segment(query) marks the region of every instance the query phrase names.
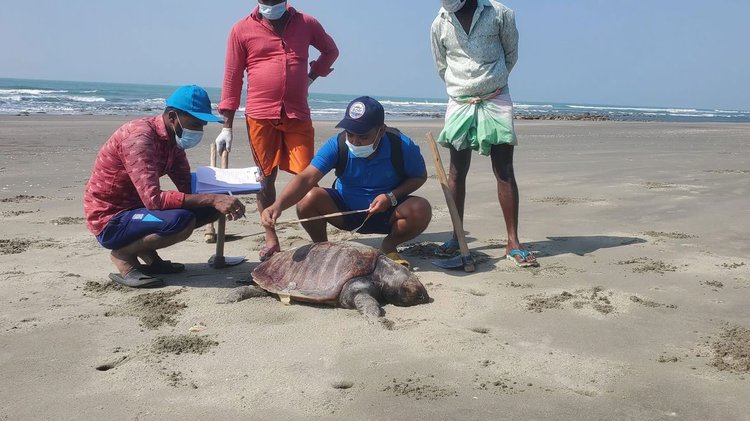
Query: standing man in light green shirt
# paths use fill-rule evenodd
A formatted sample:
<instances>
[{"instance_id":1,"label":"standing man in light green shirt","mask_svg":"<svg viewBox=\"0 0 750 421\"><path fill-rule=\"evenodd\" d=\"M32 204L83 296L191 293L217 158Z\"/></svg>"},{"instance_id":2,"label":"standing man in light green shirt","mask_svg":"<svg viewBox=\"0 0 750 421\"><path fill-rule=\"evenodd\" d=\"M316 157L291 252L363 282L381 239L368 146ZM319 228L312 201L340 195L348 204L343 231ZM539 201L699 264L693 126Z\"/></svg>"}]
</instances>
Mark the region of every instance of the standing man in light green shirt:
<instances>
[{"instance_id":1,"label":"standing man in light green shirt","mask_svg":"<svg viewBox=\"0 0 750 421\"><path fill-rule=\"evenodd\" d=\"M460 216L463 220L467 178L473 150L491 158L492 166L497 182L498 197L505 221L507 234L506 257L521 267L538 266L535 256L523 248L518 237L519 194L513 167L513 152L517 141L513 124L513 106L508 87L508 76L517 60L518 35L513 11L502 4L492 0L441 0L442 6L431 28L431 44L434 60L440 77L445 81L449 100L444 128L437 141L450 149L449 188L456 202ZM440 254L453 254L459 249L455 236L438 248Z\"/></svg>"}]
</instances>

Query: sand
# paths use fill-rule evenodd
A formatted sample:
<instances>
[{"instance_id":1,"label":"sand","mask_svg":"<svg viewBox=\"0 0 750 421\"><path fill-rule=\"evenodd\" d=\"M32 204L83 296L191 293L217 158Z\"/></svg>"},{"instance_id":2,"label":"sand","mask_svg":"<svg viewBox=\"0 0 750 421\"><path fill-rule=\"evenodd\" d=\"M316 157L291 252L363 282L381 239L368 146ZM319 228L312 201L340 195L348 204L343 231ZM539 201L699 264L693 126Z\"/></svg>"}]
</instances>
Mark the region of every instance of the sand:
<instances>
[{"instance_id":1,"label":"sand","mask_svg":"<svg viewBox=\"0 0 750 421\"><path fill-rule=\"evenodd\" d=\"M750 279L748 198L750 182L750 128L746 125L614 122L517 121L520 143L514 156L521 195L520 237L538 256L541 268L521 269L502 259L505 237L489 160L475 155L470 179L465 229L479 265L476 274L442 270L430 264L429 249L450 237L450 217L434 175L418 193L434 204L434 218L428 229L404 252L435 302L410 308L384 307L391 325L370 324L355 311L300 304L285 306L267 296L222 305L231 289L249 282L261 239L257 213L227 225L226 255L248 255L248 263L216 271L206 264L214 250L198 231L187 241L162 252L162 257L187 264L184 274L165 276L167 286L154 292L112 286L106 275L114 270L105 251L86 230L82 218L82 193L98 148L127 117L0 116L0 419L521 419L750 419L750 376L748 372ZM413 137L426 155L430 175L435 174L423 133L440 129L439 121L391 123ZM283 248L301 246L309 241L299 226L290 225L280 231ZM252 165L247 141L239 132L230 160L232 166ZM331 240L350 239L377 247L381 236L353 236L331 229ZM208 163L208 145L188 152L192 165ZM318 144L335 132L330 122L315 122ZM211 125L205 138L212 139L221 128ZM294 219L293 211L286 211L281 219Z\"/></svg>"}]
</instances>

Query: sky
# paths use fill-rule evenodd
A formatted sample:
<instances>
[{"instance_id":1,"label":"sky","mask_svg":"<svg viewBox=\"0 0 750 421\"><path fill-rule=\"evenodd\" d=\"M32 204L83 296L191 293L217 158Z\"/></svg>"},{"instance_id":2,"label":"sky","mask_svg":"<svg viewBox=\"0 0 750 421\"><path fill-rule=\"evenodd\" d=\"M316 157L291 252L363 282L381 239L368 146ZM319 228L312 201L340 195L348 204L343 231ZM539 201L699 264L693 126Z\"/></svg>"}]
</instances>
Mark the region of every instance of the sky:
<instances>
[{"instance_id":1,"label":"sky","mask_svg":"<svg viewBox=\"0 0 750 421\"><path fill-rule=\"evenodd\" d=\"M503 3L514 10L520 35L519 60L510 77L511 93L516 101L642 106L664 106L750 110L750 0L695 1L691 0L507 0ZM251 0L181 1L147 0L111 1L79 0L4 0L0 14L0 77L177 85L195 83L210 87L221 87L226 39L232 25L250 12L257 2ZM333 73L312 85L312 92L358 95L445 98L445 88L435 69L430 50L429 29L441 3L437 0L290 0L290 5L317 18L336 41L341 52Z\"/></svg>"}]
</instances>

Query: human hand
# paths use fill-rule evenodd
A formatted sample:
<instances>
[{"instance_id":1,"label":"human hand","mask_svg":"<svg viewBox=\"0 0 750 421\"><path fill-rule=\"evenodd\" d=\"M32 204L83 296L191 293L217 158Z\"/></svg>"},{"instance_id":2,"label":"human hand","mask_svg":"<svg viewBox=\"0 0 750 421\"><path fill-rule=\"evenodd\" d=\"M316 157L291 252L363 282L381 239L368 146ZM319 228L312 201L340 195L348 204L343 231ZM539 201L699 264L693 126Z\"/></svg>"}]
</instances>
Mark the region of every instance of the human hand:
<instances>
[{"instance_id":1,"label":"human hand","mask_svg":"<svg viewBox=\"0 0 750 421\"><path fill-rule=\"evenodd\" d=\"M389 197L385 194L378 195L373 201L368 209L368 215L385 212L387 210L391 207L391 202Z\"/></svg>"},{"instance_id":2,"label":"human hand","mask_svg":"<svg viewBox=\"0 0 750 421\"><path fill-rule=\"evenodd\" d=\"M281 216L281 210L277 207L272 205L264 210L261 216L261 222L263 226L268 227L274 227L277 219Z\"/></svg>"},{"instance_id":3,"label":"human hand","mask_svg":"<svg viewBox=\"0 0 750 421\"><path fill-rule=\"evenodd\" d=\"M232 220L237 220L245 215L245 207L243 203L234 197L226 195L216 194L214 197L213 207L222 214L227 216L227 219Z\"/></svg>"},{"instance_id":4,"label":"human hand","mask_svg":"<svg viewBox=\"0 0 750 421\"><path fill-rule=\"evenodd\" d=\"M218 156L221 155L225 148L229 152L231 152L232 134L232 128L223 127L219 135L218 135L215 141Z\"/></svg>"}]
</instances>

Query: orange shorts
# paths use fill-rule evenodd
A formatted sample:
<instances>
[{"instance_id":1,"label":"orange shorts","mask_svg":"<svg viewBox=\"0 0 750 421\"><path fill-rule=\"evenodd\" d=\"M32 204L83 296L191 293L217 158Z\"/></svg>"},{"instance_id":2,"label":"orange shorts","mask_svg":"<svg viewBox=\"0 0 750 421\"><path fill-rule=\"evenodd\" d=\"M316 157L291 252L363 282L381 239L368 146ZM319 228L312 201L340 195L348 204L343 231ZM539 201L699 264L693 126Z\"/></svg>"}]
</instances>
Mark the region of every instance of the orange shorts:
<instances>
[{"instance_id":1,"label":"orange shorts","mask_svg":"<svg viewBox=\"0 0 750 421\"><path fill-rule=\"evenodd\" d=\"M305 121L297 119L291 119L283 113L281 119L276 120L262 119L255 119L246 115L247 128L251 148L256 165L260 168L264 176L269 176L277 166L284 171L294 174L298 174L310 164L314 154L314 128L311 121Z\"/></svg>"}]
</instances>

